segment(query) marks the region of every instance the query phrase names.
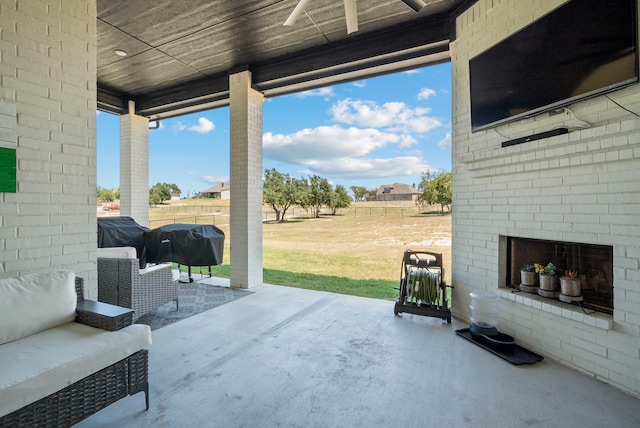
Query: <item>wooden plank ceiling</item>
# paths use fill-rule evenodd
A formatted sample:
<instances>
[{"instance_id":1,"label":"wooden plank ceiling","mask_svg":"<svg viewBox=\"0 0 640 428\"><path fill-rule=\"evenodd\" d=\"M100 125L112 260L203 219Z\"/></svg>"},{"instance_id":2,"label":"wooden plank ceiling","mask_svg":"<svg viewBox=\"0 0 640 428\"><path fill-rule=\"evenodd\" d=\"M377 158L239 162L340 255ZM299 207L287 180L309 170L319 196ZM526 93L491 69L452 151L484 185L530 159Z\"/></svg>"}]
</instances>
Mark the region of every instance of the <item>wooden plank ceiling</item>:
<instances>
[{"instance_id":1,"label":"wooden plank ceiling","mask_svg":"<svg viewBox=\"0 0 640 428\"><path fill-rule=\"evenodd\" d=\"M343 0L311 0L293 27L282 25L297 4L297 0L97 0L98 14L97 24L98 108L118 114L126 113L129 99L135 101L137 114L157 119L228 105L228 74L240 70L251 70L255 87L268 97L450 60L448 42L453 38L453 17L476 0L423 0L426 5L418 14L401 0L357 0L358 32L347 34ZM118 56L117 49L126 52L126 56Z\"/></svg>"}]
</instances>

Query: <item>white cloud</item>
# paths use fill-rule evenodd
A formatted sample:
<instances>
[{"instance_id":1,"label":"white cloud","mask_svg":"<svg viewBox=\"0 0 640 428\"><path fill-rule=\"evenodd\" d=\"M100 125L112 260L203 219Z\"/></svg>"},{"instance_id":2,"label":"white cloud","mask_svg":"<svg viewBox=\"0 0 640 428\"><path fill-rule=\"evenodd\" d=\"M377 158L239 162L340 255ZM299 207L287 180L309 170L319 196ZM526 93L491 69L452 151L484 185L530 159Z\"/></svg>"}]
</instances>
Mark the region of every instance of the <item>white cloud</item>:
<instances>
[{"instance_id":1,"label":"white cloud","mask_svg":"<svg viewBox=\"0 0 640 428\"><path fill-rule=\"evenodd\" d=\"M330 109L334 121L351 125L379 128L383 128L389 131L408 133L425 133L442 125L441 121L428 115L432 111L427 108L411 108L402 102L389 102L379 105L372 101L354 100L348 98L337 102Z\"/></svg>"},{"instance_id":2,"label":"white cloud","mask_svg":"<svg viewBox=\"0 0 640 428\"><path fill-rule=\"evenodd\" d=\"M186 125L179 121L178 121L173 125L172 129L173 127L174 132L180 132L186 129L187 127Z\"/></svg>"},{"instance_id":3,"label":"white cloud","mask_svg":"<svg viewBox=\"0 0 640 428\"><path fill-rule=\"evenodd\" d=\"M382 177L400 175L415 175L427 169L428 165L418 156L406 156L386 158L375 157L373 151L395 145L399 150L416 144L416 140L409 135L390 133L374 129L344 128L338 125L323 126L312 129L305 129L289 135L266 133L263 137L264 157L306 167L305 171L337 177Z\"/></svg>"},{"instance_id":4,"label":"white cloud","mask_svg":"<svg viewBox=\"0 0 640 428\"><path fill-rule=\"evenodd\" d=\"M424 162L421 158L413 156L403 156L392 158L345 158L326 160L315 160L309 164L309 168L321 175L328 174L345 178L371 178L418 175L422 172L429 169L429 165Z\"/></svg>"},{"instance_id":5,"label":"white cloud","mask_svg":"<svg viewBox=\"0 0 640 428\"><path fill-rule=\"evenodd\" d=\"M420 70L418 69L411 69L413 70L408 70L402 73L407 74L415 74L420 73Z\"/></svg>"},{"instance_id":6,"label":"white cloud","mask_svg":"<svg viewBox=\"0 0 640 428\"><path fill-rule=\"evenodd\" d=\"M416 142L411 136L383 132L375 129L343 128L338 125L333 125L301 130L289 135L266 133L263 137L264 156L293 163L305 163L316 158L330 157L335 158L350 156L362 156L390 144L397 144L405 147Z\"/></svg>"},{"instance_id":7,"label":"white cloud","mask_svg":"<svg viewBox=\"0 0 640 428\"><path fill-rule=\"evenodd\" d=\"M334 91L332 87L325 87L322 88L311 90L301 92L296 94L296 97L303 99L309 97L331 97L335 95Z\"/></svg>"},{"instance_id":8,"label":"white cloud","mask_svg":"<svg viewBox=\"0 0 640 428\"><path fill-rule=\"evenodd\" d=\"M451 135L451 134L452 133L448 132L443 139L440 140L437 145L438 145L438 147L442 149L449 148L452 146Z\"/></svg>"},{"instance_id":9,"label":"white cloud","mask_svg":"<svg viewBox=\"0 0 640 428\"><path fill-rule=\"evenodd\" d=\"M422 88L419 93L418 95L418 99L421 100L426 100L430 98L431 96L435 96L436 95L436 91L432 89L428 88Z\"/></svg>"},{"instance_id":10,"label":"white cloud","mask_svg":"<svg viewBox=\"0 0 640 428\"><path fill-rule=\"evenodd\" d=\"M218 176L206 175L201 177L200 176L201 181L211 184L217 184L223 182L227 184L231 181L230 180L228 176Z\"/></svg>"},{"instance_id":11,"label":"white cloud","mask_svg":"<svg viewBox=\"0 0 640 428\"><path fill-rule=\"evenodd\" d=\"M366 81L357 81L353 83L353 87L354 86L358 88L362 88L366 87Z\"/></svg>"},{"instance_id":12,"label":"white cloud","mask_svg":"<svg viewBox=\"0 0 640 428\"><path fill-rule=\"evenodd\" d=\"M191 131L197 132L201 134L205 134L212 131L215 127L214 123L206 118L202 117L201 116L198 120L198 125L194 125L189 127L188 130Z\"/></svg>"}]
</instances>

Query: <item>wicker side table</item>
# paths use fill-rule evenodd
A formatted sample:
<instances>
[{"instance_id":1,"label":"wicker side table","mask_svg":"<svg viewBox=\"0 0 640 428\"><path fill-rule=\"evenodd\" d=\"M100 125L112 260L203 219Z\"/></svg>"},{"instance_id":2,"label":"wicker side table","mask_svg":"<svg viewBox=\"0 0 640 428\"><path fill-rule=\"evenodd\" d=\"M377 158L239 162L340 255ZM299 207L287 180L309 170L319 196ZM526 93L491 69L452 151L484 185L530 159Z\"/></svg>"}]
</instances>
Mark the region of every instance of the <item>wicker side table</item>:
<instances>
[{"instance_id":1,"label":"wicker side table","mask_svg":"<svg viewBox=\"0 0 640 428\"><path fill-rule=\"evenodd\" d=\"M115 331L132 324L134 311L130 309L101 302L89 300L78 301L76 310L77 314L76 321L83 324L110 331Z\"/></svg>"}]
</instances>

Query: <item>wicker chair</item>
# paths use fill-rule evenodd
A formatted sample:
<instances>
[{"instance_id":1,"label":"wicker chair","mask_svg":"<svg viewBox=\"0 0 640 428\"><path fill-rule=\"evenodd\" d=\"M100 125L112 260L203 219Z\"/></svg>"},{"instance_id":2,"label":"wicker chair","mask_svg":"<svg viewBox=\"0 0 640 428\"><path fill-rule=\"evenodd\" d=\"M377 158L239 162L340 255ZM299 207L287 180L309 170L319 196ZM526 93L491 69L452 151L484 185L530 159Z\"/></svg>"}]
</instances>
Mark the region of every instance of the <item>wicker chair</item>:
<instances>
[{"instance_id":1,"label":"wicker chair","mask_svg":"<svg viewBox=\"0 0 640 428\"><path fill-rule=\"evenodd\" d=\"M139 269L139 260L135 258L104 258L98 257L97 261L98 267L98 301L134 309L134 321L149 312L173 300L178 301L178 282L174 279L170 263Z\"/></svg>"}]
</instances>

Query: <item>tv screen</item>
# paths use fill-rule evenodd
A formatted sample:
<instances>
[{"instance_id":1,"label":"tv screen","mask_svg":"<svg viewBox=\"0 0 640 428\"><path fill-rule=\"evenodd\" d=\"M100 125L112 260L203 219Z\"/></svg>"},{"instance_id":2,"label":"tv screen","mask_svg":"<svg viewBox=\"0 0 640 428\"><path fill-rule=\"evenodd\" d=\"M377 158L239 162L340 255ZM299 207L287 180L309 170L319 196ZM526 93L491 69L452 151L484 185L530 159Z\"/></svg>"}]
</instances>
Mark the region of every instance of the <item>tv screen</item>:
<instances>
[{"instance_id":1,"label":"tv screen","mask_svg":"<svg viewBox=\"0 0 640 428\"><path fill-rule=\"evenodd\" d=\"M563 5L489 49L471 59L469 63L472 131L477 131L565 106L578 100L621 88L638 81L637 16L637 0L573 0Z\"/></svg>"}]
</instances>

